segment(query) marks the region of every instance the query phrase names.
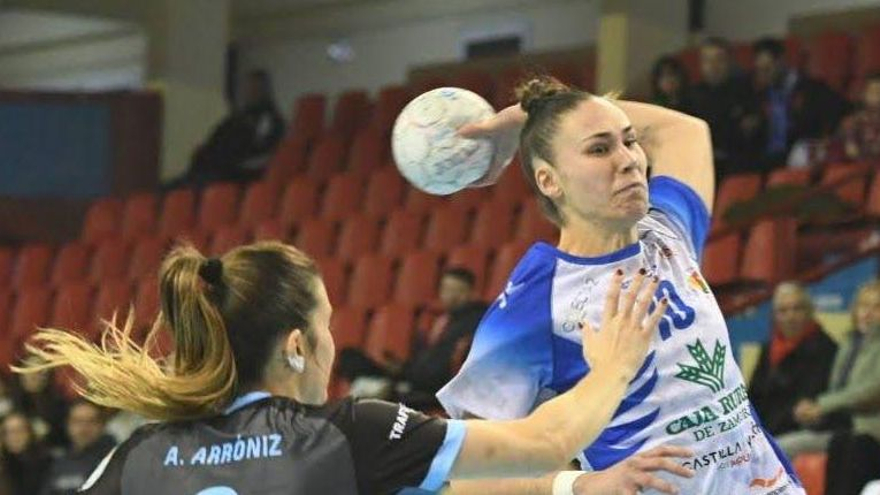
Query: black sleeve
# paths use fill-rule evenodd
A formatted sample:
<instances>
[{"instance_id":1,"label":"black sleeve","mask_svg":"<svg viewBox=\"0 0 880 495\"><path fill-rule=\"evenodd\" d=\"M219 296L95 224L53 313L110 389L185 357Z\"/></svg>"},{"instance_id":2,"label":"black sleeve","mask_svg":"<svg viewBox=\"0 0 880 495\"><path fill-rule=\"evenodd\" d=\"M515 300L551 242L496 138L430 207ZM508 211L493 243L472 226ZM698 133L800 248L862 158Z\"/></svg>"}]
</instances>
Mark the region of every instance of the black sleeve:
<instances>
[{"instance_id":1,"label":"black sleeve","mask_svg":"<svg viewBox=\"0 0 880 495\"><path fill-rule=\"evenodd\" d=\"M453 428L450 423L442 419L428 417L403 405L373 400L366 400L353 403L351 418L346 433L351 447L360 493L380 494L396 494L404 488L421 488L431 492L440 488L446 479L463 440L463 425L455 425L462 435L447 435L447 428Z\"/></svg>"}]
</instances>

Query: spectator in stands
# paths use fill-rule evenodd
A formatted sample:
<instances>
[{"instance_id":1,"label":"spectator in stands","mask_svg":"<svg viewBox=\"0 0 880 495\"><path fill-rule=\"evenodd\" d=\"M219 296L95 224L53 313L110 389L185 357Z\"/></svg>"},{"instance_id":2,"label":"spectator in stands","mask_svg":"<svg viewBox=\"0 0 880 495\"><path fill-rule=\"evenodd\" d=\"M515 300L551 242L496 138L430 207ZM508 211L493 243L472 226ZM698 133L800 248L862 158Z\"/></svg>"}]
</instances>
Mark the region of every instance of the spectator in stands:
<instances>
[{"instance_id":1,"label":"spectator in stands","mask_svg":"<svg viewBox=\"0 0 880 495\"><path fill-rule=\"evenodd\" d=\"M683 65L675 58L671 56L664 56L657 60L652 70L651 82L652 88L652 103L683 112L690 112L690 100L688 78Z\"/></svg>"},{"instance_id":2,"label":"spectator in stands","mask_svg":"<svg viewBox=\"0 0 880 495\"><path fill-rule=\"evenodd\" d=\"M67 420L67 430L70 441L70 449L66 455L56 460L52 465L40 495L72 495L81 487L98 464L116 445L114 441L105 431L105 413L99 406L81 399L76 401L71 405Z\"/></svg>"},{"instance_id":3,"label":"spectator in stands","mask_svg":"<svg viewBox=\"0 0 880 495\"><path fill-rule=\"evenodd\" d=\"M810 77L796 69L787 67L785 60L785 50L782 42L772 38L764 38L754 44L754 67L753 84L763 108L764 166L769 168L786 163L789 153L794 146L810 148L820 139L831 135L848 109L846 100L823 83Z\"/></svg>"},{"instance_id":4,"label":"spectator in stands","mask_svg":"<svg viewBox=\"0 0 880 495\"><path fill-rule=\"evenodd\" d=\"M174 187L186 184L202 184L215 181L248 181L260 176L271 152L281 139L284 131L284 122L274 100L269 74L261 69L250 72L245 81L241 105L215 127L208 139L194 153L188 173L170 186Z\"/></svg>"},{"instance_id":5,"label":"spectator in stands","mask_svg":"<svg viewBox=\"0 0 880 495\"><path fill-rule=\"evenodd\" d=\"M51 447L62 447L67 445L67 438L64 431L64 425L67 412L67 404L53 384L54 376L50 370L38 373L23 375L18 375L17 387L13 390L16 408L26 414L32 422L38 437L42 438Z\"/></svg>"},{"instance_id":6,"label":"spectator in stands","mask_svg":"<svg viewBox=\"0 0 880 495\"><path fill-rule=\"evenodd\" d=\"M828 379L837 348L836 344L826 334L814 318L814 310L811 298L803 286L794 282L783 282L776 287L772 302L773 308L774 326L770 342L763 346L757 367L749 385L749 396L768 430L776 436L798 429L799 425L794 416L795 405L803 399L813 399L828 388Z\"/></svg>"},{"instance_id":7,"label":"spectator in stands","mask_svg":"<svg viewBox=\"0 0 880 495\"><path fill-rule=\"evenodd\" d=\"M361 377L381 378L385 386L379 396L400 400L412 407L429 408L437 404L435 397L436 392L453 377L466 355L475 330L487 308L486 304L477 300L475 296L475 275L465 268L450 268L444 272L439 285L439 301L442 312L436 319L430 329L417 333L409 362L377 364L357 349L344 349L340 356L339 370L341 375L353 382Z\"/></svg>"},{"instance_id":8,"label":"spectator in stands","mask_svg":"<svg viewBox=\"0 0 880 495\"><path fill-rule=\"evenodd\" d=\"M11 388L9 379L5 375L0 375L0 417L3 417L10 413L14 410L16 405L12 386Z\"/></svg>"},{"instance_id":9,"label":"spectator in stands","mask_svg":"<svg viewBox=\"0 0 880 495\"><path fill-rule=\"evenodd\" d=\"M865 82L860 108L844 120L839 133L846 159L856 161L873 161L880 160L880 71L868 77Z\"/></svg>"},{"instance_id":10,"label":"spectator in stands","mask_svg":"<svg viewBox=\"0 0 880 495\"><path fill-rule=\"evenodd\" d=\"M716 164L716 173L720 177L733 171L743 171L753 167L757 157L752 151L757 148L758 138L757 132L760 124L760 112L755 95L748 80L739 73L734 65L728 42L721 38L709 38L700 46L700 59L701 81L690 90L690 107L692 114L703 119L710 125Z\"/></svg>"},{"instance_id":11,"label":"spectator in stands","mask_svg":"<svg viewBox=\"0 0 880 495\"><path fill-rule=\"evenodd\" d=\"M32 425L26 414L16 411L5 416L0 425L0 432L2 443L2 453L0 459L4 481L8 493L12 495L33 495L39 493L40 488L50 467L52 459L48 451L37 439Z\"/></svg>"},{"instance_id":12,"label":"spectator in stands","mask_svg":"<svg viewBox=\"0 0 880 495\"><path fill-rule=\"evenodd\" d=\"M829 388L814 400L802 399L795 409L795 419L807 429L779 436L779 445L793 457L802 452L827 451L829 456L826 479L826 495L857 494L870 480L880 477L880 424L880 280L863 285L857 293L852 314L854 330L849 334L837 353L830 378ZM834 417L841 414L851 417L851 428L828 429Z\"/></svg>"}]
</instances>

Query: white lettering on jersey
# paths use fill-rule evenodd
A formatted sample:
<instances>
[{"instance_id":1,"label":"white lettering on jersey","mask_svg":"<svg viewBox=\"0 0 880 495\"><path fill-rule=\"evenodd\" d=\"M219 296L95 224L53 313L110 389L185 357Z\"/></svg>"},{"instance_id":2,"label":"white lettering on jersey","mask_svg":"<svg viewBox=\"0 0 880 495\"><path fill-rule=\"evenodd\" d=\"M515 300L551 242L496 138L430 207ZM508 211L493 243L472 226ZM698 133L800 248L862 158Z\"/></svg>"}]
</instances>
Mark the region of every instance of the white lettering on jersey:
<instances>
[{"instance_id":1,"label":"white lettering on jersey","mask_svg":"<svg viewBox=\"0 0 880 495\"><path fill-rule=\"evenodd\" d=\"M404 433L410 414L415 411L402 404L400 404L395 422L392 426L392 429L388 436L389 440L396 440L402 438L403 433Z\"/></svg>"}]
</instances>

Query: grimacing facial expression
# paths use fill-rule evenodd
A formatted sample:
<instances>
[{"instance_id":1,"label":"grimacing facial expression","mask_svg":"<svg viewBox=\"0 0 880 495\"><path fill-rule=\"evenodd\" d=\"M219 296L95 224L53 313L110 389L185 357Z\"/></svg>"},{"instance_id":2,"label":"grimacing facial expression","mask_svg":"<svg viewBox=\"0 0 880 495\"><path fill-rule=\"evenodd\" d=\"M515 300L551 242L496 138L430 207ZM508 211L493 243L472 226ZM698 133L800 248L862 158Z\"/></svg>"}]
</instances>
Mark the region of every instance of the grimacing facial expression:
<instances>
[{"instance_id":1,"label":"grimacing facial expression","mask_svg":"<svg viewBox=\"0 0 880 495\"><path fill-rule=\"evenodd\" d=\"M646 215L648 210L647 159L644 151L637 139L636 132L625 113L605 98L593 97L582 102L571 111L561 116L552 142L553 158L552 170L540 171L550 165L536 159L536 179L543 192L555 201L567 224L574 218L625 228L629 228ZM540 176L544 173L554 175L554 180L549 182Z\"/></svg>"}]
</instances>

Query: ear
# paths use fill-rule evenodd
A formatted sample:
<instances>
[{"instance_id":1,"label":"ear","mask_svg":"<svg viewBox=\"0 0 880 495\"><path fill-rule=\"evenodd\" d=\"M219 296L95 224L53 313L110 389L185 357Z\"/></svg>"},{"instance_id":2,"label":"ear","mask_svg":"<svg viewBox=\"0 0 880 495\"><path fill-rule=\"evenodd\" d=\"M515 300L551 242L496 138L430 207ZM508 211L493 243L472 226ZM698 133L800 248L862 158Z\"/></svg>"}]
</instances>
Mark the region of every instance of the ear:
<instances>
[{"instance_id":1,"label":"ear","mask_svg":"<svg viewBox=\"0 0 880 495\"><path fill-rule=\"evenodd\" d=\"M558 199L562 196L563 191L558 170L544 160L536 159L534 163L535 167L535 179L537 187L542 194L553 199Z\"/></svg>"},{"instance_id":2,"label":"ear","mask_svg":"<svg viewBox=\"0 0 880 495\"><path fill-rule=\"evenodd\" d=\"M284 342L284 351L287 356L305 356L305 336L300 329L293 329Z\"/></svg>"}]
</instances>

